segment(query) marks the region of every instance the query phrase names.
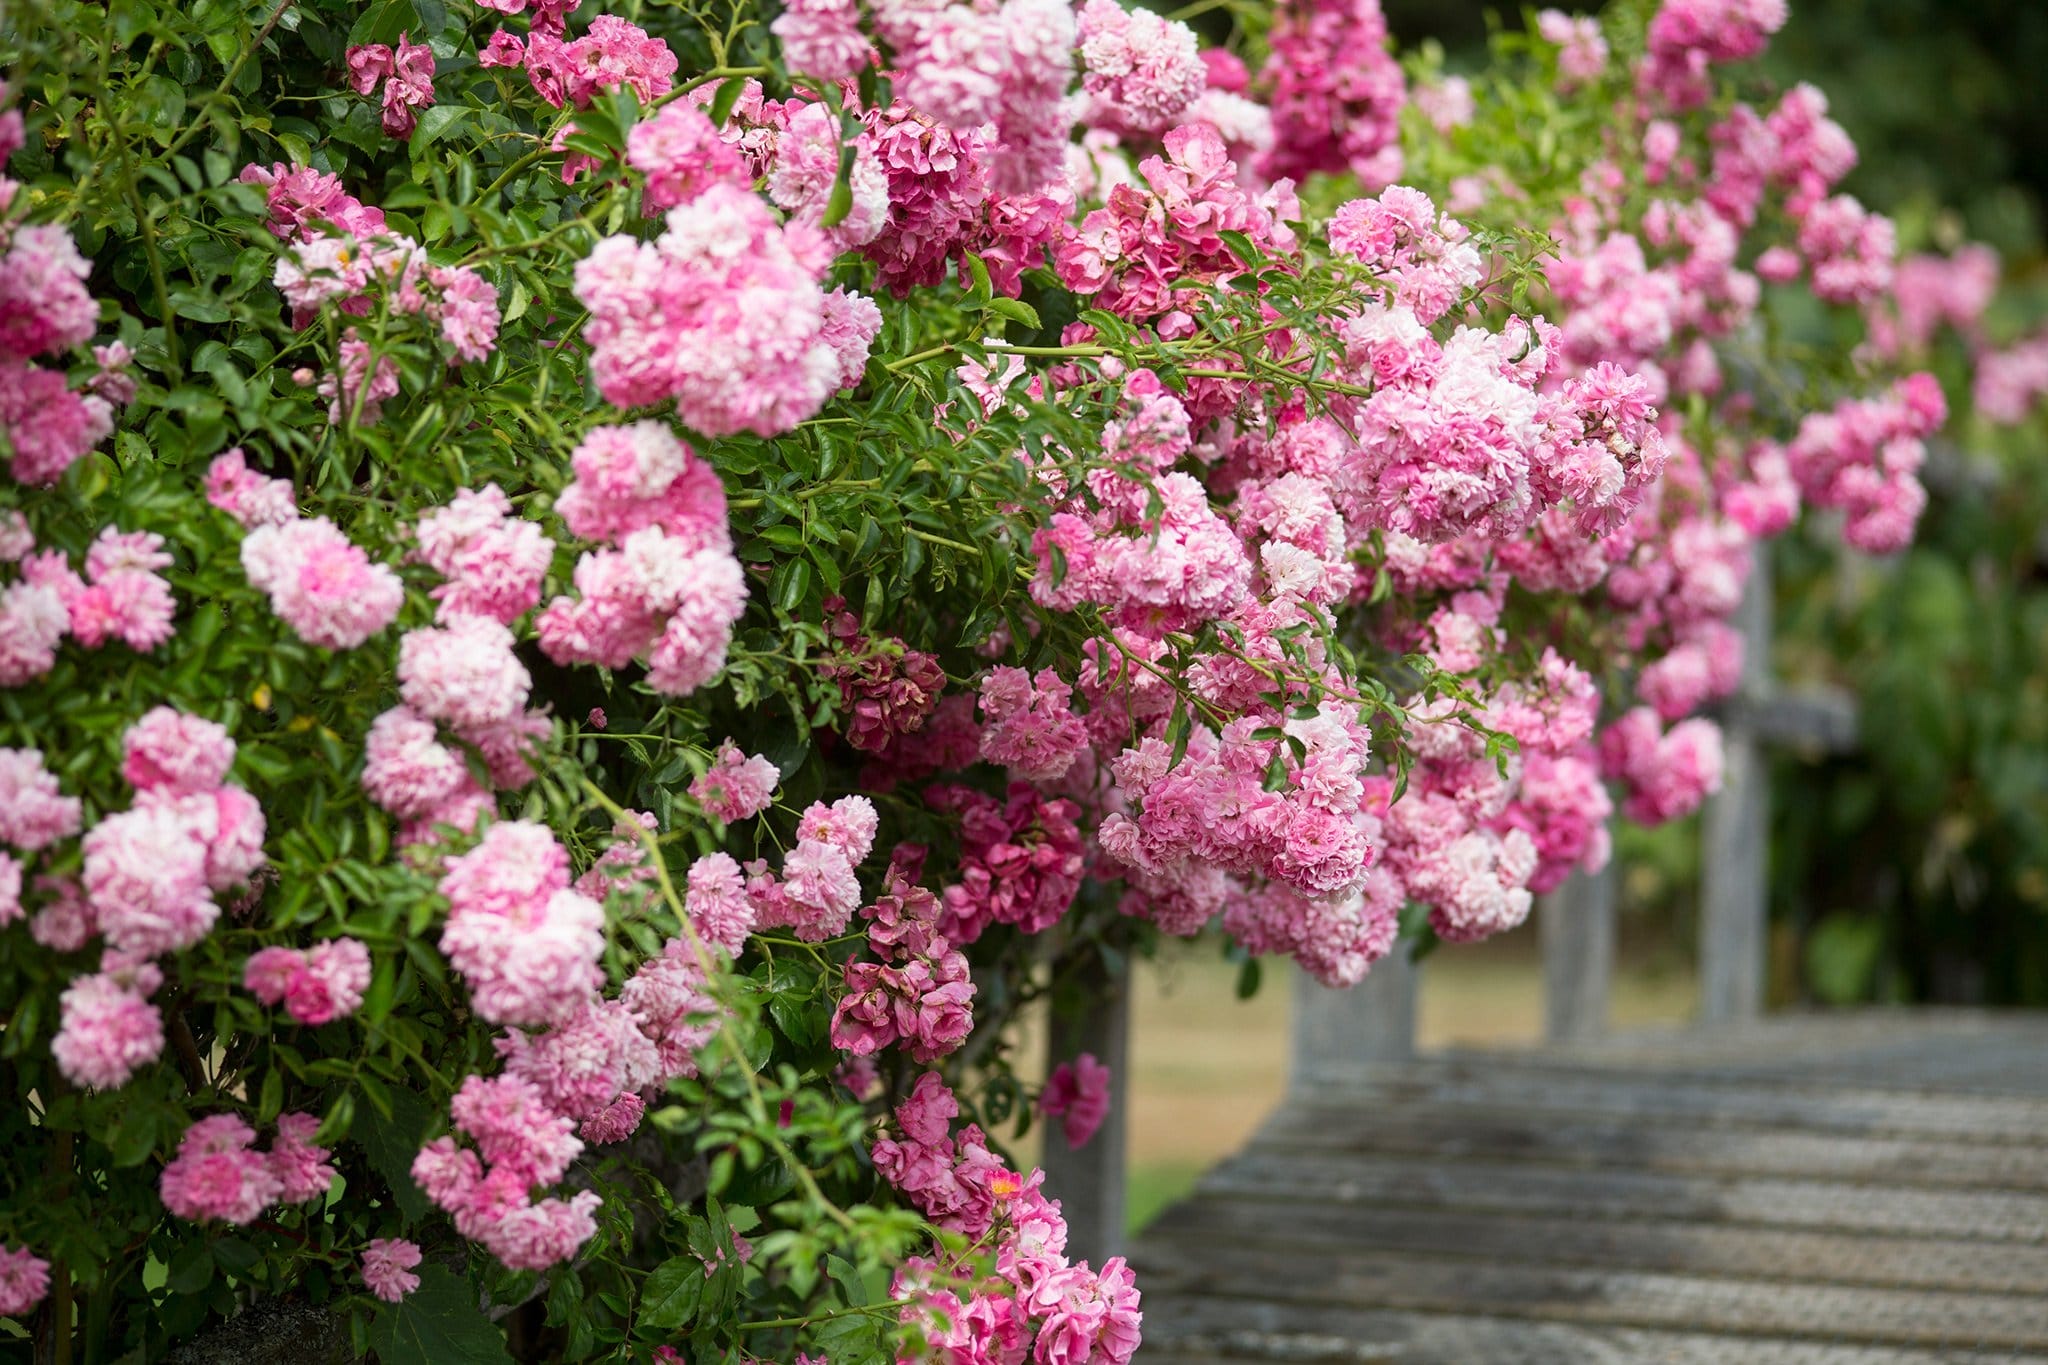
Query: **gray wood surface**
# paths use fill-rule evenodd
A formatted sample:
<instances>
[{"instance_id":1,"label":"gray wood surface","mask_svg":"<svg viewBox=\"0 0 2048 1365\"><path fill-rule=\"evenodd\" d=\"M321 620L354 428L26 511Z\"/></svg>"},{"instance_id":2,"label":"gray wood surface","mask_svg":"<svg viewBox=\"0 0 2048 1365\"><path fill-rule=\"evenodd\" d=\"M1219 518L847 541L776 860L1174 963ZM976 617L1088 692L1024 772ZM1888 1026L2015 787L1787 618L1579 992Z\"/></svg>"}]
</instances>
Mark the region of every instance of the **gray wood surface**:
<instances>
[{"instance_id":1,"label":"gray wood surface","mask_svg":"<svg viewBox=\"0 0 2048 1365\"><path fill-rule=\"evenodd\" d=\"M1708 1023L1756 1017L1764 998L1768 889L1768 775L1763 741L1740 708L1723 720L1724 775L1721 790L1709 798L1703 811L1700 928L1700 1016ZM1768 550L1760 545L1736 620L1746 646L1739 699L1752 707L1771 694L1771 577Z\"/></svg>"},{"instance_id":2,"label":"gray wood surface","mask_svg":"<svg viewBox=\"0 0 2048 1365\"><path fill-rule=\"evenodd\" d=\"M1614 962L1618 875L1612 860L1598 873L1575 872L1562 886L1540 898L1536 909L1544 970L1545 1036L1553 1041L1595 1038L1606 1031Z\"/></svg>"},{"instance_id":3,"label":"gray wood surface","mask_svg":"<svg viewBox=\"0 0 2048 1365\"><path fill-rule=\"evenodd\" d=\"M1211 1171L1191 1198L1156 1220L1132 1253L1147 1300L1143 1365L1220 1365L1227 1361L1394 1361L1409 1365L1683 1362L1777 1365L1984 1365L2048 1360L2048 1016L1867 1011L1843 1016L1782 1017L1681 1034L1612 1037L1525 1052L1463 1053L1355 1066L1343 1077L1294 1094L1245 1151Z\"/></svg>"},{"instance_id":4,"label":"gray wood surface","mask_svg":"<svg viewBox=\"0 0 2048 1365\"><path fill-rule=\"evenodd\" d=\"M1126 1227L1129 1001L1126 986L1097 971L1089 989L1090 1008L1077 1019L1054 1016L1049 1034L1050 1067L1088 1052L1110 1068L1110 1107L1094 1136L1078 1150L1068 1146L1059 1120L1045 1122L1041 1159L1047 1196L1060 1200L1068 1228L1069 1254L1099 1266L1106 1258L1123 1253Z\"/></svg>"},{"instance_id":5,"label":"gray wood surface","mask_svg":"<svg viewBox=\"0 0 2048 1365\"><path fill-rule=\"evenodd\" d=\"M1326 989L1304 975L1297 976L1294 991L1291 1087L1298 1092L1353 1079L1366 1067L1381 1063L1405 1061L1415 1052L1415 1012L1418 968L1401 944L1389 956L1376 963L1358 986L1344 991Z\"/></svg>"}]
</instances>

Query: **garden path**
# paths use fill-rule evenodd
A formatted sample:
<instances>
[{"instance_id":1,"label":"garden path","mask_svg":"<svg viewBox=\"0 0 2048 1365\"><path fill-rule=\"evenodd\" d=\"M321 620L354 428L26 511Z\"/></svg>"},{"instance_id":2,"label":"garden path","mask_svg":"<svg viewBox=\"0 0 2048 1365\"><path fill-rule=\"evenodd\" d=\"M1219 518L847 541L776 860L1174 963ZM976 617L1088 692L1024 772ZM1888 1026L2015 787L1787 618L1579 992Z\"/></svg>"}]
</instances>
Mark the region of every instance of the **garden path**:
<instances>
[{"instance_id":1,"label":"garden path","mask_svg":"<svg viewBox=\"0 0 2048 1365\"><path fill-rule=\"evenodd\" d=\"M1985 1365L2048 1360L2048 1017L1929 1011L1783 1015L1689 1031L1628 1034L1517 1053L1462 1051L1358 1066L1298 1087L1246 1149L1207 1174L1193 1195L1156 1220L1130 1253L1145 1291L1145 1342L1138 1365L1226 1365L1230 1362L1571 1365L1665 1362L1679 1365Z\"/></svg>"}]
</instances>

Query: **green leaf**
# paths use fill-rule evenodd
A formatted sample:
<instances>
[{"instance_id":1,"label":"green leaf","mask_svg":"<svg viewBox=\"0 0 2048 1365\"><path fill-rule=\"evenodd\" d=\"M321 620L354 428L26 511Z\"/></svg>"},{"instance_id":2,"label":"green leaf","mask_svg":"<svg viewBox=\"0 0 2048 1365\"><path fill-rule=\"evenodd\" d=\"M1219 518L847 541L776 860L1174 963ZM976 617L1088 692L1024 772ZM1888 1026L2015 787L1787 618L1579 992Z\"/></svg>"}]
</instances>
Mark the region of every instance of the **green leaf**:
<instances>
[{"instance_id":1,"label":"green leaf","mask_svg":"<svg viewBox=\"0 0 2048 1365\"><path fill-rule=\"evenodd\" d=\"M165 1287L174 1293L185 1294L197 1293L212 1281L214 1274L214 1263L210 1243L203 1240L185 1244L171 1260Z\"/></svg>"},{"instance_id":2,"label":"green leaf","mask_svg":"<svg viewBox=\"0 0 2048 1365\"><path fill-rule=\"evenodd\" d=\"M419 1268L420 1287L395 1304L381 1306L371 1324L371 1343L382 1365L511 1365L502 1333L480 1310L476 1291L467 1280L432 1262Z\"/></svg>"},{"instance_id":3,"label":"green leaf","mask_svg":"<svg viewBox=\"0 0 2048 1365\"><path fill-rule=\"evenodd\" d=\"M825 1262L827 1274L840 1288L849 1307L862 1307L868 1303L867 1288L862 1276L853 1265L838 1255L828 1255Z\"/></svg>"},{"instance_id":4,"label":"green leaf","mask_svg":"<svg viewBox=\"0 0 2048 1365\"><path fill-rule=\"evenodd\" d=\"M358 1126L352 1138L367 1153L371 1166L388 1182L400 1210L410 1221L424 1217L432 1205L410 1176L411 1164L422 1146L432 1114L425 1102L414 1092L402 1086L387 1090L392 1116Z\"/></svg>"},{"instance_id":5,"label":"green leaf","mask_svg":"<svg viewBox=\"0 0 2048 1365\"><path fill-rule=\"evenodd\" d=\"M1006 298L995 298L990 301L987 311L1003 318L1021 323L1035 332L1042 326L1037 310L1020 300Z\"/></svg>"},{"instance_id":6,"label":"green leaf","mask_svg":"<svg viewBox=\"0 0 2048 1365\"><path fill-rule=\"evenodd\" d=\"M1259 254L1247 234L1239 230L1221 229L1217 234L1240 260L1244 265L1255 265L1259 259Z\"/></svg>"},{"instance_id":7,"label":"green leaf","mask_svg":"<svg viewBox=\"0 0 2048 1365\"><path fill-rule=\"evenodd\" d=\"M695 1317L706 1279L704 1263L692 1254L671 1258L654 1269L642 1286L640 1308L636 1321L637 1328L673 1332Z\"/></svg>"},{"instance_id":8,"label":"green leaf","mask_svg":"<svg viewBox=\"0 0 2048 1365\"><path fill-rule=\"evenodd\" d=\"M154 1152L162 1114L161 1107L153 1102L121 1106L117 1124L109 1140L115 1167L138 1166Z\"/></svg>"},{"instance_id":9,"label":"green leaf","mask_svg":"<svg viewBox=\"0 0 2048 1365\"><path fill-rule=\"evenodd\" d=\"M970 308L979 309L988 304L993 296L992 282L989 270L978 254L969 252L963 258L972 281L966 305Z\"/></svg>"},{"instance_id":10,"label":"green leaf","mask_svg":"<svg viewBox=\"0 0 2048 1365\"><path fill-rule=\"evenodd\" d=\"M1259 991L1262 975L1261 961L1256 958L1248 958L1240 969L1235 987L1236 997L1241 1000L1251 999Z\"/></svg>"},{"instance_id":11,"label":"green leaf","mask_svg":"<svg viewBox=\"0 0 2048 1365\"><path fill-rule=\"evenodd\" d=\"M474 112L467 107L458 105L435 105L420 116L410 145L417 151L430 146L449 132L453 127Z\"/></svg>"},{"instance_id":12,"label":"green leaf","mask_svg":"<svg viewBox=\"0 0 2048 1365\"><path fill-rule=\"evenodd\" d=\"M723 126L745 88L746 80L729 77L721 82L708 111L708 117L713 124Z\"/></svg>"}]
</instances>

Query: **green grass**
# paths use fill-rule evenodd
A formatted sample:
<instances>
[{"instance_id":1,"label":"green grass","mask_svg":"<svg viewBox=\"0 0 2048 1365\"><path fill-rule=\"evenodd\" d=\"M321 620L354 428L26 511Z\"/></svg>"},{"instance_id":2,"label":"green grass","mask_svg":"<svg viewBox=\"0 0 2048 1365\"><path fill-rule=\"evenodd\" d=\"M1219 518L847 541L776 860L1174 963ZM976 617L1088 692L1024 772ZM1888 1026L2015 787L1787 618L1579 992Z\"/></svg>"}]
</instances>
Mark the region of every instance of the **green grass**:
<instances>
[{"instance_id":1,"label":"green grass","mask_svg":"<svg viewBox=\"0 0 2048 1365\"><path fill-rule=\"evenodd\" d=\"M1203 1173L1204 1167L1197 1164L1164 1162L1134 1164L1128 1174L1126 1220L1128 1231L1135 1236L1168 1207L1188 1194Z\"/></svg>"}]
</instances>

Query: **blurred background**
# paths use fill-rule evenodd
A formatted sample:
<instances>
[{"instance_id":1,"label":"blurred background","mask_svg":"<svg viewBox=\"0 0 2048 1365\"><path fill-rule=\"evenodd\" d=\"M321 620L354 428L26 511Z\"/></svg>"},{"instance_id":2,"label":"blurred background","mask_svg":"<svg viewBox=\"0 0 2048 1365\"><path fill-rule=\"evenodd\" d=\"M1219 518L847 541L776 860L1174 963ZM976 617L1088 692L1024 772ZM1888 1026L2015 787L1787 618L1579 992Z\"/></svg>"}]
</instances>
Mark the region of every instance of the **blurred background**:
<instances>
[{"instance_id":1,"label":"blurred background","mask_svg":"<svg viewBox=\"0 0 2048 1365\"><path fill-rule=\"evenodd\" d=\"M1774 89L1812 79L1866 156L1843 188L1898 222L1901 253L1940 252L1981 241L2000 253L2007 282L1973 340L1945 335L1925 362L1941 377L1956 414L1929 469L1930 502L1913 549L1886 561L1849 558L1790 536L1777 544L1777 671L1781 678L1842 683L1858 696L1865 735L1883 738L1843 758L1780 752L1773 756L1771 1006L1912 1002L1991 1006L2048 1005L2048 470L2043 413L1995 426L1971 412L1972 355L2041 336L2048 300L2041 238L2048 169L2048 4L2032 0L1797 0L1761 71ZM1132 1038L1131 1223L1139 1227L1251 1134L1285 1089L1291 978L1271 969L1253 998L1238 999L1239 972L1214 943L1174 944L1140 969ZM1612 1022L1617 1027L1683 1022L1694 1009L1698 818L1650 831L1617 827L1622 922ZM1422 976L1421 1044L1532 1045L1541 1033L1540 967L1534 922L1489 943L1435 952ZM1479 69L1489 24L1521 24L1519 11L1457 0L1382 0L1402 50L1437 42L1451 72Z\"/></svg>"}]
</instances>

